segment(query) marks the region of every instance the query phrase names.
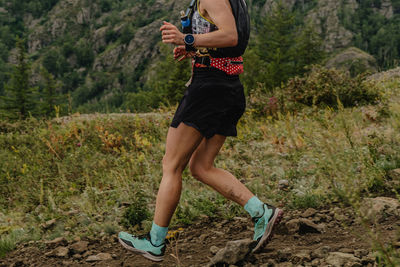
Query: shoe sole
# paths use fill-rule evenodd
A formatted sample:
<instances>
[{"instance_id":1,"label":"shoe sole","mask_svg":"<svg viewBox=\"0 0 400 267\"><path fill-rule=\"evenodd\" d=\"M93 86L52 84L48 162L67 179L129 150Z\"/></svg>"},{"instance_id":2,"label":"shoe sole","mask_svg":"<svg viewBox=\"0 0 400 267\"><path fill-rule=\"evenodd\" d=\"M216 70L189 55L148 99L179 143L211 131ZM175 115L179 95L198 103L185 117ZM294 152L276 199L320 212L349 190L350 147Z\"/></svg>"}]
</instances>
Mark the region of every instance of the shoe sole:
<instances>
[{"instance_id":1,"label":"shoe sole","mask_svg":"<svg viewBox=\"0 0 400 267\"><path fill-rule=\"evenodd\" d=\"M281 220L284 212L281 209L277 208L276 207L274 214L274 215L269 223L268 222L267 228L261 239L258 243L256 247L254 248L252 252L256 252L260 249L266 246L270 241L273 236L274 225L275 227Z\"/></svg>"},{"instance_id":2,"label":"shoe sole","mask_svg":"<svg viewBox=\"0 0 400 267\"><path fill-rule=\"evenodd\" d=\"M128 245L119 238L118 239L119 241L122 246L128 250L137 254L141 255L146 258L153 261L159 262L163 260L163 256L156 256L146 251L140 250L135 248Z\"/></svg>"}]
</instances>

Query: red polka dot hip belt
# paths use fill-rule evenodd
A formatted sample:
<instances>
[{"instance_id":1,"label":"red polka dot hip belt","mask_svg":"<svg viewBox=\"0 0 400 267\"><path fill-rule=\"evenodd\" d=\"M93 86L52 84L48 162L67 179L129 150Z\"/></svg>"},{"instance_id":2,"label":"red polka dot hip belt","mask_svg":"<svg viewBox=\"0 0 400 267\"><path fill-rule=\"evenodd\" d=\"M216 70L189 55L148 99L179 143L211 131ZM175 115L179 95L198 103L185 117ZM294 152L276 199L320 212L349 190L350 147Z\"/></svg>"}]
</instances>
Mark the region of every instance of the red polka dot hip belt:
<instances>
[{"instance_id":1,"label":"red polka dot hip belt","mask_svg":"<svg viewBox=\"0 0 400 267\"><path fill-rule=\"evenodd\" d=\"M228 74L231 75L238 75L242 73L243 73L243 59L240 55L240 57L228 58L214 58L207 56L203 56L205 57L195 57L192 62L193 63L193 67L199 68L206 67L213 67L223 71Z\"/></svg>"}]
</instances>

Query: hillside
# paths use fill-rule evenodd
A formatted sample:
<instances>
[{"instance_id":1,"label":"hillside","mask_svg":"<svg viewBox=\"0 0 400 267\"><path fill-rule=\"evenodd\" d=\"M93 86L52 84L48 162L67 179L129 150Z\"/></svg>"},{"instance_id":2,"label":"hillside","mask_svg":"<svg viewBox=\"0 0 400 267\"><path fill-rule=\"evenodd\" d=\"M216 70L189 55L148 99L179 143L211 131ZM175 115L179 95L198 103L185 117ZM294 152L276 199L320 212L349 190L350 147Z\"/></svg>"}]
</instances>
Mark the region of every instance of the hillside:
<instances>
[{"instance_id":1,"label":"hillside","mask_svg":"<svg viewBox=\"0 0 400 267\"><path fill-rule=\"evenodd\" d=\"M194 179L186 169L183 174L183 188L180 202L172 221L166 260L160 266L203 266L230 241L240 239L243 245L242 259L234 262L238 266L289 266L300 263L304 266L342 266L349 261L356 266L398 266L400 259L399 247L400 235L399 229L400 205L398 198L400 190L400 90L400 68L375 75L361 81L368 87L358 85L359 77L354 78L323 69L312 73L305 89L320 88L323 93L308 91L316 105L310 107L297 103L294 113L290 97L305 94L300 90L282 92L287 96L284 114L279 111L280 102L274 102L254 91L249 95L247 111L238 126L238 137L227 140L216 161L216 166L229 170L264 201L283 208L286 213L272 243L258 254L247 255L251 242L241 240L251 237L252 225L243 209ZM85 266L89 263L101 266L148 266L149 262L125 251L116 243L115 234L121 230L143 233L150 229L155 205L155 197L162 174L161 162L164 153L166 132L172 116L173 107L150 113L72 115L49 120L32 118L14 122L0 121L0 266L45 265ZM373 104L354 106L354 102L363 103L361 98L357 101L345 101L349 94L366 98L372 93ZM338 90L345 90L342 104L327 106L317 104L321 99L337 101ZM301 81L297 77L289 85ZM217 261L229 261L229 256ZM311 82L320 79L316 85Z\"/></svg>"},{"instance_id":2,"label":"hillside","mask_svg":"<svg viewBox=\"0 0 400 267\"><path fill-rule=\"evenodd\" d=\"M15 63L15 34L27 38L27 48L34 72L33 79L34 83L39 81L39 67L42 65L60 81L59 93L67 94L74 109L80 112L142 110L134 93L154 90L155 83L161 79L155 72L160 61L165 61L170 49L160 47L160 36L158 30L162 20L168 20L178 25L179 11L186 8L187 2L182 0L121 1L101 0L62 0L20 1L0 0L0 79L5 82L9 79L10 66L6 62ZM400 50L395 44L399 42L400 0L357 1L315 0L284 0L284 4L295 13L297 26L310 24L323 40L323 48L332 56L346 48L356 46L373 55L382 70L397 65L400 58ZM255 40L262 26L263 18L269 15L274 5L273 0L253 0L248 2L253 20L252 40ZM186 79L190 73L186 72L181 79ZM257 64L251 61L250 56L247 64ZM163 79L168 78L170 74L165 73ZM0 84L0 95L4 85Z\"/></svg>"}]
</instances>

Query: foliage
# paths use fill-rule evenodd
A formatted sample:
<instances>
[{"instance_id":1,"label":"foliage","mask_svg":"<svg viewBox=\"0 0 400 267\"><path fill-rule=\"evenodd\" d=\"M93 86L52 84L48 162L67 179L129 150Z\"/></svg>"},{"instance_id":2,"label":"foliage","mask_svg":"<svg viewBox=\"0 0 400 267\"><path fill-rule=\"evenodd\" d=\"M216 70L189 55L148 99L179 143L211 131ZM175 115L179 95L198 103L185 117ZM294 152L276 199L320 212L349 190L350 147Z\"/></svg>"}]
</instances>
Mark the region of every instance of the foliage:
<instances>
[{"instance_id":1,"label":"foliage","mask_svg":"<svg viewBox=\"0 0 400 267\"><path fill-rule=\"evenodd\" d=\"M139 225L145 220L149 219L151 215L149 211L146 206L146 199L142 191L136 192L132 205L131 203L128 208L124 211L122 223L125 227L132 227L138 225Z\"/></svg>"},{"instance_id":2,"label":"foliage","mask_svg":"<svg viewBox=\"0 0 400 267\"><path fill-rule=\"evenodd\" d=\"M282 90L282 93L288 101L308 105L324 105L336 108L340 101L345 107L369 104L377 104L377 102L383 100L383 96L375 84L366 80L367 77L364 73L353 78L346 72L333 69L328 69L318 66L313 66L312 70L303 78L299 77L291 78Z\"/></svg>"},{"instance_id":3,"label":"foliage","mask_svg":"<svg viewBox=\"0 0 400 267\"><path fill-rule=\"evenodd\" d=\"M387 111L387 98L376 82L368 79L366 74L361 74L353 78L348 72L340 70L330 69L317 65L313 65L304 77L296 76L280 87L277 87L272 91L265 93L265 89L263 84L259 84L250 94L248 98L248 106L257 114L263 116L277 117L279 113L290 112L298 112L306 106L314 106L335 108L360 106L365 105L376 105L380 116L384 116Z\"/></svg>"},{"instance_id":4,"label":"foliage","mask_svg":"<svg viewBox=\"0 0 400 267\"><path fill-rule=\"evenodd\" d=\"M175 62L170 54L172 54L169 47L163 44L161 51L161 55L164 59L150 71L155 73L154 74L151 79L145 83L141 91L127 94L123 106L126 109L138 111L148 111L161 105L173 106L179 102L183 95L186 86L185 85L189 79L191 74L190 71L190 66L188 60L180 62Z\"/></svg>"},{"instance_id":5,"label":"foliage","mask_svg":"<svg viewBox=\"0 0 400 267\"><path fill-rule=\"evenodd\" d=\"M321 39L315 32L311 25L301 26L297 25L295 19L295 12L290 10L282 3L278 2L270 13L263 19L254 45L249 48L245 56L249 57L245 66L248 70L248 74L244 76L243 82L245 87L248 92L255 88L258 82L265 84L265 90L271 90L295 75L301 75L306 71L305 67L311 64L320 62L324 56Z\"/></svg>"},{"instance_id":6,"label":"foliage","mask_svg":"<svg viewBox=\"0 0 400 267\"><path fill-rule=\"evenodd\" d=\"M5 95L0 98L1 102L2 116L8 118L12 119L16 119L20 118L24 119L35 112L35 93L37 88L32 87L30 83L31 69L30 63L28 62L25 47L25 43L23 39L18 39L17 42L18 55L17 56L17 63L12 74L9 83L5 87Z\"/></svg>"},{"instance_id":7,"label":"foliage","mask_svg":"<svg viewBox=\"0 0 400 267\"><path fill-rule=\"evenodd\" d=\"M363 1L358 1L358 7L354 14L349 12L348 10L341 10L340 17L344 26L356 34L354 36L354 44L359 48L371 54L377 58L380 67L387 69L395 67L399 64L400 48L397 44L400 43L400 30L397 24L400 22L399 3L398 1L391 1L394 8L394 12L393 17L388 18L378 12L377 9L382 7L382 1L370 0L365 0Z\"/></svg>"},{"instance_id":8,"label":"foliage","mask_svg":"<svg viewBox=\"0 0 400 267\"><path fill-rule=\"evenodd\" d=\"M54 76L50 73L44 68L41 69L41 74L44 84L41 102L39 104L39 109L40 114L49 117L54 117L60 114L60 107L61 103L65 102L65 98L59 92L62 86L55 80Z\"/></svg>"},{"instance_id":9,"label":"foliage","mask_svg":"<svg viewBox=\"0 0 400 267\"><path fill-rule=\"evenodd\" d=\"M142 220L142 227L147 229L149 220L145 218L146 211L153 213L156 194L162 174L161 163L165 147L165 138L173 111L164 109L154 113L136 115L130 114L119 114L75 115L51 120L40 120L33 118L17 122L0 121L0 206L5 208L1 212L12 221L0 222L0 227L4 224L26 228L39 225L50 218L56 218L60 224L70 228L40 233L43 240L68 231L72 238L77 235L99 235L102 231L115 232L122 228L126 202L133 205L126 208L126 218L132 218L133 224ZM380 83L379 88L387 94L390 102L388 116L384 118L374 115L378 111L376 106L330 109L305 107L295 113L283 113L278 110L275 117L255 116L251 107L238 124L238 138L228 138L215 163L217 167L229 170L265 202L283 205L288 208L329 207L330 203L354 203L365 197L394 195L395 188L386 180L387 173L400 167L400 119L399 80L388 83ZM228 201L194 179L185 170L182 180L182 195L179 207L172 221L172 225L189 224L203 216L231 218L244 211L241 207ZM282 179L288 180L290 186L287 191L278 189L278 182ZM106 225L116 226L107 230Z\"/></svg>"}]
</instances>

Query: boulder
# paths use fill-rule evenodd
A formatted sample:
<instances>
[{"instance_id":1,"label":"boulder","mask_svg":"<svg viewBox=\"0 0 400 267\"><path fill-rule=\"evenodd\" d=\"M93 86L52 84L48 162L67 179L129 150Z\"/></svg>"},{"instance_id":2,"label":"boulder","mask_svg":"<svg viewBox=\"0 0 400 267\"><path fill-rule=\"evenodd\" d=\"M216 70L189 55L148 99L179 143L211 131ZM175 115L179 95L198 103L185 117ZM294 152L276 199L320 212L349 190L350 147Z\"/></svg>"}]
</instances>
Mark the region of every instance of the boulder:
<instances>
[{"instance_id":1,"label":"boulder","mask_svg":"<svg viewBox=\"0 0 400 267\"><path fill-rule=\"evenodd\" d=\"M59 237L52 240L50 240L43 242L47 245L60 245L64 244L63 245L67 244L67 240L63 237Z\"/></svg>"},{"instance_id":2,"label":"boulder","mask_svg":"<svg viewBox=\"0 0 400 267\"><path fill-rule=\"evenodd\" d=\"M74 253L79 254L81 254L87 251L89 242L85 241L79 241L75 243L70 246L70 247Z\"/></svg>"},{"instance_id":3,"label":"boulder","mask_svg":"<svg viewBox=\"0 0 400 267\"><path fill-rule=\"evenodd\" d=\"M349 71L352 76L362 73L367 72L376 73L378 70L378 66L375 58L371 55L359 49L354 47L350 47L341 52L329 60L326 64L326 68L333 68L342 70Z\"/></svg>"},{"instance_id":4,"label":"boulder","mask_svg":"<svg viewBox=\"0 0 400 267\"><path fill-rule=\"evenodd\" d=\"M308 208L306 211L305 210L303 214L300 215L304 218L313 217L317 212L316 210L312 208Z\"/></svg>"},{"instance_id":5,"label":"boulder","mask_svg":"<svg viewBox=\"0 0 400 267\"><path fill-rule=\"evenodd\" d=\"M52 252L52 256L54 256L58 257L63 258L67 257L69 253L69 249L66 247L58 247Z\"/></svg>"},{"instance_id":6,"label":"boulder","mask_svg":"<svg viewBox=\"0 0 400 267\"><path fill-rule=\"evenodd\" d=\"M215 246L211 246L210 248L210 252L215 255L220 249L219 248Z\"/></svg>"},{"instance_id":7,"label":"boulder","mask_svg":"<svg viewBox=\"0 0 400 267\"><path fill-rule=\"evenodd\" d=\"M356 258L354 255L340 252L331 252L325 260L326 264L331 266L334 267L361 267L361 263L360 259Z\"/></svg>"},{"instance_id":8,"label":"boulder","mask_svg":"<svg viewBox=\"0 0 400 267\"><path fill-rule=\"evenodd\" d=\"M300 219L293 219L287 222L286 223L286 227L289 233L292 234L297 233L301 234L312 233L320 233L324 232L324 231L323 227L312 222L311 220L303 218L298 218Z\"/></svg>"},{"instance_id":9,"label":"boulder","mask_svg":"<svg viewBox=\"0 0 400 267\"><path fill-rule=\"evenodd\" d=\"M208 266L213 266L219 264L235 264L240 261L244 259L251 251L255 246L255 241L250 239L246 239L242 240L239 240L227 242L227 243L226 247L218 251L216 255L212 258Z\"/></svg>"},{"instance_id":10,"label":"boulder","mask_svg":"<svg viewBox=\"0 0 400 267\"><path fill-rule=\"evenodd\" d=\"M399 200L393 198L383 197L379 197L375 198L365 198L361 204L360 210L363 217L373 222L375 221L380 222L384 221L385 218L393 216L400 217L400 204Z\"/></svg>"},{"instance_id":11,"label":"boulder","mask_svg":"<svg viewBox=\"0 0 400 267\"><path fill-rule=\"evenodd\" d=\"M305 250L298 252L292 256L291 261L292 263L297 264L303 264L305 262L310 262L312 260L310 251L306 250Z\"/></svg>"},{"instance_id":12,"label":"boulder","mask_svg":"<svg viewBox=\"0 0 400 267\"><path fill-rule=\"evenodd\" d=\"M112 258L111 254L107 253L100 253L96 255L92 255L90 256L85 260L88 262L94 262L98 261L111 260Z\"/></svg>"}]
</instances>

